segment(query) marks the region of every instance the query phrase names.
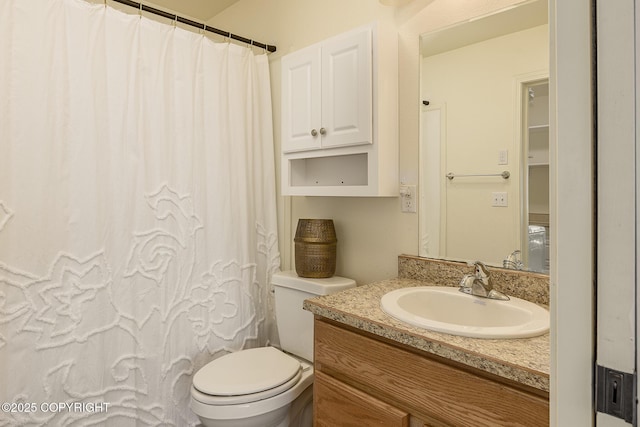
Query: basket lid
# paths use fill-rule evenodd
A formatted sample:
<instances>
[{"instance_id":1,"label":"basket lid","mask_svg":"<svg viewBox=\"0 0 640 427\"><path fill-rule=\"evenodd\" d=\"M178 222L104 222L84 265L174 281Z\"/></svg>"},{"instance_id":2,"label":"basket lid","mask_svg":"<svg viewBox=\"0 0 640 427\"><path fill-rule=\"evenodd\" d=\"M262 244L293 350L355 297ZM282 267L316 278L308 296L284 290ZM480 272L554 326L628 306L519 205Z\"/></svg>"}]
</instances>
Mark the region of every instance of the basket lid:
<instances>
[{"instance_id":1,"label":"basket lid","mask_svg":"<svg viewBox=\"0 0 640 427\"><path fill-rule=\"evenodd\" d=\"M333 243L337 241L333 220L329 219L299 219L294 239L295 242L327 243Z\"/></svg>"}]
</instances>

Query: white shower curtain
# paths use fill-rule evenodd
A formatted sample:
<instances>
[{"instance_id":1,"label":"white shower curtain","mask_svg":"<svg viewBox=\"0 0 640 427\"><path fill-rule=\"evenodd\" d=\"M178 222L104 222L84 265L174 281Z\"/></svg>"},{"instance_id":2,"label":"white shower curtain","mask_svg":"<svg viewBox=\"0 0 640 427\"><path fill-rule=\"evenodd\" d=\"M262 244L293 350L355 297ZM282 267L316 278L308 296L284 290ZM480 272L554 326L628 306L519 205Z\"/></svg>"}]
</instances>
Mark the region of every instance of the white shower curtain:
<instances>
[{"instance_id":1,"label":"white shower curtain","mask_svg":"<svg viewBox=\"0 0 640 427\"><path fill-rule=\"evenodd\" d=\"M79 0L1 0L0 5L0 404L0 426L113 425L193 425L198 421L188 408L190 381L196 370L222 353L262 345L275 337L269 278L279 265L276 228L275 185L268 59L240 46L213 42L202 35Z\"/></svg>"}]
</instances>

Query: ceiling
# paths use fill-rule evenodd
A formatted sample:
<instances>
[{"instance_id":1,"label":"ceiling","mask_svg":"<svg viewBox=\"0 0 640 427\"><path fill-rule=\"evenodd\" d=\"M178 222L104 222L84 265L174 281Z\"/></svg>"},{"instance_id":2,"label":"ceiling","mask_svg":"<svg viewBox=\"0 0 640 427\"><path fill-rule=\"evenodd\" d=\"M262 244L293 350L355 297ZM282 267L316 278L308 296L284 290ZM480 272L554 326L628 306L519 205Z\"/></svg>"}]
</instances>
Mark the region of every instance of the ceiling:
<instances>
[{"instance_id":1,"label":"ceiling","mask_svg":"<svg viewBox=\"0 0 640 427\"><path fill-rule=\"evenodd\" d=\"M142 0L143 5L156 6L160 9L176 13L187 18L191 18L199 21L206 22L226 8L240 0L150 0L148 1Z\"/></svg>"},{"instance_id":2,"label":"ceiling","mask_svg":"<svg viewBox=\"0 0 640 427\"><path fill-rule=\"evenodd\" d=\"M421 38L421 54L425 57L455 49L475 43L548 23L547 0L529 0L517 5L483 16L471 19L431 33L423 34Z\"/></svg>"}]
</instances>

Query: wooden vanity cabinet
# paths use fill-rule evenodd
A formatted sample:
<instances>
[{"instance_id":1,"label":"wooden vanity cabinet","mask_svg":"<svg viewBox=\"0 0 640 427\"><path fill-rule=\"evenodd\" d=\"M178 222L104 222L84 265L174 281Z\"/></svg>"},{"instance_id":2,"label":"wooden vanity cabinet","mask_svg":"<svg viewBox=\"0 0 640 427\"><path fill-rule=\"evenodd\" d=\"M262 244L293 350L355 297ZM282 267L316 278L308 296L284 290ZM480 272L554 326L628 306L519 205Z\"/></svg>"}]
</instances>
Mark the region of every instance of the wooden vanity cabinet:
<instances>
[{"instance_id":1,"label":"wooden vanity cabinet","mask_svg":"<svg viewBox=\"0 0 640 427\"><path fill-rule=\"evenodd\" d=\"M461 426L477 427L520 426L549 426L549 408L548 393L418 350L376 336L321 317L315 317L315 338L314 423L315 427L368 426L417 426L424 427Z\"/></svg>"},{"instance_id":2,"label":"wooden vanity cabinet","mask_svg":"<svg viewBox=\"0 0 640 427\"><path fill-rule=\"evenodd\" d=\"M314 391L318 396L314 402L314 412L322 415L315 419L315 427L358 426L372 426L377 425L399 427L408 427L409 414L370 395L346 384L322 372L316 372L314 380Z\"/></svg>"}]
</instances>

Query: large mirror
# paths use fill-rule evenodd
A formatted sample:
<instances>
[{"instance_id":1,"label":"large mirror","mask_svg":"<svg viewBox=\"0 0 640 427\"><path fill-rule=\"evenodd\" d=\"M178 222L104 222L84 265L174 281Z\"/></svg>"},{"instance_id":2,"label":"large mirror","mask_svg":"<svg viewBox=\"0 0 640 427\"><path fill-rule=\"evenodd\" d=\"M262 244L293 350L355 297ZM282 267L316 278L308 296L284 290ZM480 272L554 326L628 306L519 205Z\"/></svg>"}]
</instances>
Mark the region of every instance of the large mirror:
<instances>
[{"instance_id":1,"label":"large mirror","mask_svg":"<svg viewBox=\"0 0 640 427\"><path fill-rule=\"evenodd\" d=\"M421 36L420 193L420 256L460 260L481 260L492 265L549 273L549 111L548 70L549 50L547 0L535 0L520 3L514 7L476 18Z\"/></svg>"}]
</instances>

